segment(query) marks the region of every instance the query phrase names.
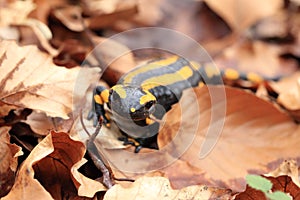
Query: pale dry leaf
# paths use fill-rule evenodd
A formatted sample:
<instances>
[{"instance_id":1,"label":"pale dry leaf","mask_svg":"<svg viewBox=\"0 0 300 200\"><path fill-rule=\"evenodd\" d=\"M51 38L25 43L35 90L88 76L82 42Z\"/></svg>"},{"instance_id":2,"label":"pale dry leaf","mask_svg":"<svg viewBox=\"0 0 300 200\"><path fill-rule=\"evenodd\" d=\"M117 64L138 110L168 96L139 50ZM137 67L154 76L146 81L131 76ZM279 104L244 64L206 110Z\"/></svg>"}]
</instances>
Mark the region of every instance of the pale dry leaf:
<instances>
[{"instance_id":1,"label":"pale dry leaf","mask_svg":"<svg viewBox=\"0 0 300 200\"><path fill-rule=\"evenodd\" d=\"M126 1L114 0L113 1L109 0L101 1L101 3L103 2L107 7L100 5L98 0L94 1L86 1L87 7L84 8L84 13L91 16L89 18L85 18L85 22L88 27L92 29L100 29L102 28L114 26L116 22L121 21L125 19L130 19L134 17L138 12L137 0L130 1ZM95 6L94 2L95 3L96 3L102 7Z\"/></svg>"},{"instance_id":2,"label":"pale dry leaf","mask_svg":"<svg viewBox=\"0 0 300 200\"><path fill-rule=\"evenodd\" d=\"M280 164L278 168L266 174L265 175L265 176L278 177L284 175L290 176L295 184L299 187L300 187L299 179L298 166L296 161L294 160L286 160Z\"/></svg>"},{"instance_id":3,"label":"pale dry leaf","mask_svg":"<svg viewBox=\"0 0 300 200\"><path fill-rule=\"evenodd\" d=\"M86 4L84 4L89 11L92 12L103 14L105 13L106 14L114 12L117 9L117 5L122 2L119 0L94 0L90 1L82 1Z\"/></svg>"},{"instance_id":4,"label":"pale dry leaf","mask_svg":"<svg viewBox=\"0 0 300 200\"><path fill-rule=\"evenodd\" d=\"M126 45L122 44L122 42L114 40L114 38L109 38L97 37L93 36L93 41L97 44L93 50L93 52L85 59L90 62L92 66L99 65L98 59L101 59L103 66L103 72L104 74L102 78L109 84L115 84L121 77L125 73L136 67L136 63L132 51ZM121 39L118 36L117 39Z\"/></svg>"},{"instance_id":5,"label":"pale dry leaf","mask_svg":"<svg viewBox=\"0 0 300 200\"><path fill-rule=\"evenodd\" d=\"M50 130L55 130L55 125L53 120L49 117L47 117L45 113L38 113L33 111L26 119L27 120L21 120L24 122L28 124L32 130L34 132L40 135L46 135L48 134Z\"/></svg>"},{"instance_id":6,"label":"pale dry leaf","mask_svg":"<svg viewBox=\"0 0 300 200\"><path fill-rule=\"evenodd\" d=\"M3 5L1 5L0 20L0 26L9 26L13 24L18 24L23 22L27 17L30 12L34 10L36 6L34 2L31 0L27 0L25 1L12 1L11 3L5 4L3 4L7 6L3 7Z\"/></svg>"},{"instance_id":7,"label":"pale dry leaf","mask_svg":"<svg viewBox=\"0 0 300 200\"><path fill-rule=\"evenodd\" d=\"M134 18L134 19L137 23L146 25L151 26L152 26L156 25L159 20L161 20L163 14L160 7L162 3L162 1L160 0L154 0L150 1L144 0L139 0L138 3L138 13Z\"/></svg>"},{"instance_id":8,"label":"pale dry leaf","mask_svg":"<svg viewBox=\"0 0 300 200\"><path fill-rule=\"evenodd\" d=\"M4 200L27 199L41 199L50 200L54 199L51 196L43 187L38 181L38 180L34 178L34 171L32 167L34 164L54 151L54 148L52 143L52 139L51 135L49 135L41 141L31 152L20 168L13 187L10 192L6 196L1 199Z\"/></svg>"},{"instance_id":9,"label":"pale dry leaf","mask_svg":"<svg viewBox=\"0 0 300 200\"><path fill-rule=\"evenodd\" d=\"M80 32L84 31L84 25L82 22L81 16L82 14L82 10L80 7L76 6L69 6L67 7L60 8L52 11L54 16L62 22L65 26L71 30L76 32Z\"/></svg>"},{"instance_id":10,"label":"pale dry leaf","mask_svg":"<svg viewBox=\"0 0 300 200\"><path fill-rule=\"evenodd\" d=\"M84 194L88 196L93 196L96 192L105 190L105 187L100 183L89 179L78 172L79 167L85 162L84 156L85 152L85 147L83 143L78 141L72 140L68 134L61 132L56 132L52 131L49 135L44 138L31 152L22 165L17 175L15 184L9 194L2 199L6 200L19 199L58 199L66 197L60 195L65 195L71 197L76 197L78 196L76 188L86 188L91 187Z\"/></svg>"},{"instance_id":11,"label":"pale dry leaf","mask_svg":"<svg viewBox=\"0 0 300 200\"><path fill-rule=\"evenodd\" d=\"M30 108L39 112L45 112L48 116L55 117L59 117L67 119L72 111L73 107L84 95L91 82L96 81L98 69L79 68L79 67L68 69L54 65L52 62L52 58L41 52L34 46L27 46L21 47L12 41L0 41L0 79L1 85L0 100L2 104L12 105L21 108Z\"/></svg>"},{"instance_id":12,"label":"pale dry leaf","mask_svg":"<svg viewBox=\"0 0 300 200\"><path fill-rule=\"evenodd\" d=\"M180 158L181 160L189 162L191 165L204 171L209 178L222 186L226 186L236 191L243 190L244 184L236 184L238 180L243 179L248 172L253 170L263 172L267 171L267 164L275 160L289 158L295 158L299 157L298 145L300 141L299 135L300 129L288 115L279 110L270 103L263 100L250 93L237 89L225 87L226 95L225 99L221 99L217 104L211 105L211 94L218 94L225 89L220 86L209 87L205 87L187 91L182 98L182 103L178 105L167 114L168 118L166 123L179 123L181 129L186 130L193 125L193 119L200 117L197 131L181 134L177 134L173 151L176 152L176 148L182 146L182 142L186 142L186 138L192 138L192 143ZM197 103L199 106L200 114L193 108L188 100L193 93L197 95ZM185 117L180 116L180 109L186 113ZM164 133L168 133L167 129L166 132L160 132L158 137L163 137ZM222 113L224 105L226 109L226 114ZM210 135L206 136L209 130L213 130ZM211 145L203 147L204 142ZM215 119L211 122L212 112ZM226 124L221 124L223 119Z\"/></svg>"},{"instance_id":13,"label":"pale dry leaf","mask_svg":"<svg viewBox=\"0 0 300 200\"><path fill-rule=\"evenodd\" d=\"M300 108L300 73L296 72L290 76L282 78L280 81L276 82L271 82L270 85L278 95L277 101L286 108L290 110L299 110Z\"/></svg>"},{"instance_id":14,"label":"pale dry leaf","mask_svg":"<svg viewBox=\"0 0 300 200\"><path fill-rule=\"evenodd\" d=\"M111 189L107 191L104 197L104 200L135 199L144 200L148 200L159 199L166 200L195 199L203 200L208 199L230 199L231 195L228 191L221 189L212 188L202 185L197 185L191 186L177 190L173 190L168 179L163 177L143 177L138 179L127 188L125 188L120 185L114 185Z\"/></svg>"},{"instance_id":15,"label":"pale dry leaf","mask_svg":"<svg viewBox=\"0 0 300 200\"><path fill-rule=\"evenodd\" d=\"M283 0L267 0L263 1L257 0L250 1L244 0L225 0L221 1L211 0L204 0L209 6L211 8L219 15L223 18L234 31L238 32L242 32L244 31L259 20L275 13L283 6Z\"/></svg>"},{"instance_id":16,"label":"pale dry leaf","mask_svg":"<svg viewBox=\"0 0 300 200\"><path fill-rule=\"evenodd\" d=\"M6 194L11 188L14 182L15 174L17 169L18 161L18 156L22 155L23 153L21 147L18 146L10 143L10 137L8 132L10 128L8 127L0 127L0 197Z\"/></svg>"},{"instance_id":17,"label":"pale dry leaf","mask_svg":"<svg viewBox=\"0 0 300 200\"><path fill-rule=\"evenodd\" d=\"M268 44L260 41L245 41L241 41L225 49L222 54L215 59L216 63L222 65L232 68L237 67L240 71L245 72L252 72L260 74L266 77L278 77L279 75L286 74L295 69L296 65L292 63L284 62L280 58L281 50L280 46ZM283 68L283 64L285 65Z\"/></svg>"},{"instance_id":18,"label":"pale dry leaf","mask_svg":"<svg viewBox=\"0 0 300 200\"><path fill-rule=\"evenodd\" d=\"M92 198L95 194L97 192L102 191L106 191L107 189L101 182L88 178L82 174L78 171L81 166L86 163L87 160L83 158L81 160L74 165L71 169L72 174L74 178L79 184L77 187L78 187L78 195Z\"/></svg>"}]
</instances>

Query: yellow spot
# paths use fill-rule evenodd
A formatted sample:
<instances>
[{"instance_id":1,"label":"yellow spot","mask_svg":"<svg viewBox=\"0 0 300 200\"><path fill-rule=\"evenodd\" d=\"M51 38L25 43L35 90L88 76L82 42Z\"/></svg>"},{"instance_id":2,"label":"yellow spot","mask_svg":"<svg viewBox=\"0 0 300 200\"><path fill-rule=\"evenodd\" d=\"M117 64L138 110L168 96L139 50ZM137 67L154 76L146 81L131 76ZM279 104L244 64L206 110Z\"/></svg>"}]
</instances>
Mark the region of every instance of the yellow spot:
<instances>
[{"instance_id":1,"label":"yellow spot","mask_svg":"<svg viewBox=\"0 0 300 200\"><path fill-rule=\"evenodd\" d=\"M193 75L193 72L191 68L187 66L183 67L178 71L178 73L182 78L186 80L187 79Z\"/></svg>"},{"instance_id":2,"label":"yellow spot","mask_svg":"<svg viewBox=\"0 0 300 200\"><path fill-rule=\"evenodd\" d=\"M149 125L153 124L155 121L149 118L146 118L146 124Z\"/></svg>"},{"instance_id":3,"label":"yellow spot","mask_svg":"<svg viewBox=\"0 0 300 200\"><path fill-rule=\"evenodd\" d=\"M225 78L232 80L237 80L239 78L239 74L238 71L237 71L233 69L226 69L224 74L225 76Z\"/></svg>"},{"instance_id":4,"label":"yellow spot","mask_svg":"<svg viewBox=\"0 0 300 200\"><path fill-rule=\"evenodd\" d=\"M204 86L205 85L202 81L198 83L198 87L200 87L200 88Z\"/></svg>"},{"instance_id":5,"label":"yellow spot","mask_svg":"<svg viewBox=\"0 0 300 200\"><path fill-rule=\"evenodd\" d=\"M174 83L181 81L186 80L192 76L193 74L193 73L192 69L188 66L184 66L179 70L174 73L170 74L164 74L160 76L158 76L152 77L146 80L142 83L142 87L144 90L148 90L157 86L164 85L164 86L173 84Z\"/></svg>"},{"instance_id":6,"label":"yellow spot","mask_svg":"<svg viewBox=\"0 0 300 200\"><path fill-rule=\"evenodd\" d=\"M207 65L206 65L204 69L205 69L205 72L208 78L213 78L215 76L220 76L220 72L219 72L218 68L211 64Z\"/></svg>"},{"instance_id":7,"label":"yellow spot","mask_svg":"<svg viewBox=\"0 0 300 200\"><path fill-rule=\"evenodd\" d=\"M247 75L247 79L252 82L257 83L259 83L263 81L263 78L257 74L253 73L248 73Z\"/></svg>"},{"instance_id":8,"label":"yellow spot","mask_svg":"<svg viewBox=\"0 0 300 200\"><path fill-rule=\"evenodd\" d=\"M148 91L145 90L143 91L147 93L141 97L140 98L140 104L143 105L147 103L148 102L152 101L156 101L156 99L154 95L153 95Z\"/></svg>"},{"instance_id":9,"label":"yellow spot","mask_svg":"<svg viewBox=\"0 0 300 200\"><path fill-rule=\"evenodd\" d=\"M136 109L132 107L133 108L130 108L131 113L132 112L135 112L136 110Z\"/></svg>"},{"instance_id":10,"label":"yellow spot","mask_svg":"<svg viewBox=\"0 0 300 200\"><path fill-rule=\"evenodd\" d=\"M100 94L100 95L103 101L107 103L109 100L109 91L110 90L107 89L103 90Z\"/></svg>"},{"instance_id":11,"label":"yellow spot","mask_svg":"<svg viewBox=\"0 0 300 200\"><path fill-rule=\"evenodd\" d=\"M140 143L136 141L136 140L132 138L128 138L128 141L133 142L135 146L140 146Z\"/></svg>"},{"instance_id":12,"label":"yellow spot","mask_svg":"<svg viewBox=\"0 0 300 200\"><path fill-rule=\"evenodd\" d=\"M112 91L113 89L120 97L121 98L123 99L126 98L127 95L125 89L120 85L116 85L112 87Z\"/></svg>"},{"instance_id":13,"label":"yellow spot","mask_svg":"<svg viewBox=\"0 0 300 200\"><path fill-rule=\"evenodd\" d=\"M124 83L131 83L133 78L137 75L143 73L144 73L151 70L158 69L163 67L167 67L171 64L176 62L179 58L178 56L172 56L168 58L156 61L143 65L142 66L135 69L129 73L128 74L124 79Z\"/></svg>"},{"instance_id":14,"label":"yellow spot","mask_svg":"<svg viewBox=\"0 0 300 200\"><path fill-rule=\"evenodd\" d=\"M103 101L101 97L98 95L94 95L94 101L98 104L99 104L103 105Z\"/></svg>"},{"instance_id":15,"label":"yellow spot","mask_svg":"<svg viewBox=\"0 0 300 200\"><path fill-rule=\"evenodd\" d=\"M201 67L201 66L198 62L192 61L190 61L191 66L196 70L198 71Z\"/></svg>"},{"instance_id":16,"label":"yellow spot","mask_svg":"<svg viewBox=\"0 0 300 200\"><path fill-rule=\"evenodd\" d=\"M109 124L108 122L106 125L107 128L110 128L111 126L110 122Z\"/></svg>"}]
</instances>

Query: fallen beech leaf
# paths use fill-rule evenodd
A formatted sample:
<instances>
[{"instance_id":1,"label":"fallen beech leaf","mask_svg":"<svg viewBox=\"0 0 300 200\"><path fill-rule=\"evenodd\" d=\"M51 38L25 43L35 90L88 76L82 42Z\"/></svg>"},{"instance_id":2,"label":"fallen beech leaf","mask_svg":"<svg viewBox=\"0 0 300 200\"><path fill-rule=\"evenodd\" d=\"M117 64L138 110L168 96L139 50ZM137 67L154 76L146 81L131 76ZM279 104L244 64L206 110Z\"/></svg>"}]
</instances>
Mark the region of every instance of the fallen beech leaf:
<instances>
[{"instance_id":1,"label":"fallen beech leaf","mask_svg":"<svg viewBox=\"0 0 300 200\"><path fill-rule=\"evenodd\" d=\"M40 135L46 135L48 134L50 130L55 130L55 128L54 121L49 117L48 117L43 113L32 112L26 119L21 121L29 125L33 132L34 132Z\"/></svg>"},{"instance_id":2,"label":"fallen beech leaf","mask_svg":"<svg viewBox=\"0 0 300 200\"><path fill-rule=\"evenodd\" d=\"M0 197L1 197L7 194L11 188L14 182L15 177L15 173L17 169L18 162L18 158L17 157L23 154L21 147L18 146L10 143L10 138L8 132L10 128L8 127L0 127Z\"/></svg>"},{"instance_id":3,"label":"fallen beech leaf","mask_svg":"<svg viewBox=\"0 0 300 200\"><path fill-rule=\"evenodd\" d=\"M53 148L51 135L48 135L40 144L35 147L27 158L24 162L20 168L16 178L15 183L8 195L2 198L3 200L24 199L53 199L51 196L34 177L34 172L32 167L34 163L38 162L40 160L53 152Z\"/></svg>"},{"instance_id":4,"label":"fallen beech leaf","mask_svg":"<svg viewBox=\"0 0 300 200\"><path fill-rule=\"evenodd\" d=\"M69 7L64 7L55 9L52 11L53 15L58 19L68 28L73 31L79 32L84 31L84 26L81 18L82 10L80 7L76 6L67 6Z\"/></svg>"},{"instance_id":5,"label":"fallen beech leaf","mask_svg":"<svg viewBox=\"0 0 300 200\"><path fill-rule=\"evenodd\" d=\"M35 5L33 1L13 1L7 4L1 4L0 21L0 26L9 26L12 24L22 23L24 19L26 19L28 15L35 7ZM6 7L2 6L5 5L6 5Z\"/></svg>"},{"instance_id":6,"label":"fallen beech leaf","mask_svg":"<svg viewBox=\"0 0 300 200\"><path fill-rule=\"evenodd\" d=\"M134 19L137 23L142 24L145 26L155 26L162 18L162 12L160 7L162 3L162 1L158 0L146 1L148 0L140 0L138 6L138 12Z\"/></svg>"},{"instance_id":7,"label":"fallen beech leaf","mask_svg":"<svg viewBox=\"0 0 300 200\"><path fill-rule=\"evenodd\" d=\"M205 0L206 3L218 14L226 21L233 30L239 32L243 31L252 25L259 20L263 18L271 15L277 12L283 5L283 1L279 0L267 0L263 1L257 0L250 1L244 0L226 0L221 2L213 0Z\"/></svg>"},{"instance_id":8,"label":"fallen beech leaf","mask_svg":"<svg viewBox=\"0 0 300 200\"><path fill-rule=\"evenodd\" d=\"M1 84L0 89L0 100L2 104L14 105L14 106L22 108L30 108L40 112L45 112L48 116L55 117L59 117L67 119L72 110L74 103L78 101L84 94L91 82L96 81L98 69L88 68L78 68L67 69L62 67L58 67L53 64L50 57L40 51L34 46L29 46L19 47L14 41L0 41L0 80Z\"/></svg>"},{"instance_id":9,"label":"fallen beech leaf","mask_svg":"<svg viewBox=\"0 0 300 200\"><path fill-rule=\"evenodd\" d=\"M280 164L280 166L278 168L267 174L264 175L270 177L276 177L284 175L286 175L292 178L293 182L299 187L300 187L299 179L298 166L296 161L294 160L287 160Z\"/></svg>"},{"instance_id":10,"label":"fallen beech leaf","mask_svg":"<svg viewBox=\"0 0 300 200\"><path fill-rule=\"evenodd\" d=\"M265 178L272 182L272 190L271 188L272 193L279 191L283 192L289 195L294 199L299 199L300 195L299 181L298 174L298 168L297 164L295 160L286 160L276 169L270 173L266 174ZM245 200L249 199L267 199L264 194L260 191L252 188L247 185L247 187L245 191L238 194L235 199L241 199Z\"/></svg>"},{"instance_id":11,"label":"fallen beech leaf","mask_svg":"<svg viewBox=\"0 0 300 200\"><path fill-rule=\"evenodd\" d=\"M284 175L273 178L275 177L267 177L273 184L272 191L281 191L288 194L294 198L292 199L299 199L300 195L300 188L292 181L291 177Z\"/></svg>"},{"instance_id":12,"label":"fallen beech leaf","mask_svg":"<svg viewBox=\"0 0 300 200\"><path fill-rule=\"evenodd\" d=\"M90 17L85 19L85 22L89 28L94 29L100 29L105 27L109 27L113 25L118 21L126 19L130 19L133 18L138 11L137 1L136 0L132 1L121 1L117 0L116 4L106 10L102 10L103 12L96 11L95 8L97 9L98 7L92 6L94 7L92 11L89 11L91 15ZM100 1L104 4L108 5L110 4L106 2L112 2L114 1L109 1L105 0L107 1ZM100 5L98 0L96 4ZM101 9L105 8L102 5Z\"/></svg>"},{"instance_id":13,"label":"fallen beech leaf","mask_svg":"<svg viewBox=\"0 0 300 200\"><path fill-rule=\"evenodd\" d=\"M138 179L128 187L125 188L119 185L114 185L111 189L107 191L104 197L104 200L133 199L147 200L160 199L169 200L167 199L173 200L188 199L229 199L231 196L230 191L228 190L213 188L201 185L196 185L187 187L180 190L173 190L168 179L161 177L143 177Z\"/></svg>"},{"instance_id":14,"label":"fallen beech leaf","mask_svg":"<svg viewBox=\"0 0 300 200\"><path fill-rule=\"evenodd\" d=\"M177 161L173 163L167 167L160 171L164 174L164 177L168 177L168 178L172 184L172 187L174 187L174 189L178 189L183 188L190 185L197 185L202 184L209 185L209 186L213 185L211 181L209 181L205 171L198 168L189 164L189 162L180 160L177 160ZM180 172L182 173L177 173Z\"/></svg>"},{"instance_id":15,"label":"fallen beech leaf","mask_svg":"<svg viewBox=\"0 0 300 200\"><path fill-rule=\"evenodd\" d=\"M210 94L217 94L222 91L222 87L218 86L211 86L208 93L208 87L199 88L187 91L182 98L181 109L178 103L167 115L167 119L166 123L179 123L181 128L189 127L197 114L189 101L183 101L189 98L194 91L197 96L197 99L200 110L200 120L198 130L195 130L195 138L191 141L192 143L180 159L188 162L195 167L205 171L210 180L216 182L217 186L229 187L236 191L242 191L244 183L238 182L250 171L256 170L262 172L266 171L268 163L278 159L295 158L299 156L298 145L300 141L299 134L300 129L287 114L280 111L270 103L258 98L253 94L237 89L225 87L226 94L226 98L215 105L211 105ZM200 153L203 149L202 145L205 140L207 142L211 140L217 142L215 146L207 156L200 158ZM176 152L176 147L181 145L192 133L187 133L180 135L176 135L176 139L173 151ZM220 136L214 139L215 135L206 136L208 130L217 130L221 127L222 132ZM163 130L159 134L159 140L165 134L172 133L172 130ZM222 101L226 107L226 115L222 116L222 107ZM216 111L215 116L215 120L211 122L212 112L212 108ZM183 109L186 117L181 120L180 113ZM220 123L225 118L225 123L223 127ZM173 125L165 128L172 129ZM165 147L166 143L160 145Z\"/></svg>"},{"instance_id":16,"label":"fallen beech leaf","mask_svg":"<svg viewBox=\"0 0 300 200\"><path fill-rule=\"evenodd\" d=\"M283 78L279 81L277 82L271 82L270 85L274 91L278 93L278 95L277 102L286 108L289 112L295 119L295 120L300 121L300 73L298 72L290 76Z\"/></svg>"},{"instance_id":17,"label":"fallen beech leaf","mask_svg":"<svg viewBox=\"0 0 300 200\"><path fill-rule=\"evenodd\" d=\"M231 46L224 50L223 54L216 58L216 63L230 68L236 68L241 71L246 73L247 72L255 72L263 76L272 78L273 77L283 76L281 75L286 74L294 71L296 67L295 63L291 62L286 62L280 58L281 50L280 46L273 45L269 44L259 41L241 41Z\"/></svg>"},{"instance_id":18,"label":"fallen beech leaf","mask_svg":"<svg viewBox=\"0 0 300 200\"><path fill-rule=\"evenodd\" d=\"M97 58L101 58L104 65L108 66L104 71L102 78L103 80L112 85L116 84L123 74L126 73L135 67L136 65L132 51L126 46L119 42L112 39L105 38L99 37L93 37L93 40L97 45L92 54L87 57L87 60L94 65L99 65L94 56L100 56Z\"/></svg>"},{"instance_id":19,"label":"fallen beech leaf","mask_svg":"<svg viewBox=\"0 0 300 200\"><path fill-rule=\"evenodd\" d=\"M86 160L83 158L82 160L78 162L72 167L71 171L74 178L78 183L76 186L77 186L78 190L78 195L92 198L94 196L96 192L102 191L106 191L107 189L103 184L98 181L88 178L79 172L78 170L82 165L86 163Z\"/></svg>"},{"instance_id":20,"label":"fallen beech leaf","mask_svg":"<svg viewBox=\"0 0 300 200\"><path fill-rule=\"evenodd\" d=\"M67 197L77 197L76 187L78 188L82 187L86 188L90 187L90 189L84 193L92 197L96 192L105 190L105 187L101 184L87 178L80 174L77 170L85 161L83 157L85 153L85 148L82 142L72 140L68 134L61 132L59 133L52 131L49 135L44 138L32 151L22 165L17 175L15 184L9 194L3 198L4 200L17 199L61 199Z\"/></svg>"}]
</instances>

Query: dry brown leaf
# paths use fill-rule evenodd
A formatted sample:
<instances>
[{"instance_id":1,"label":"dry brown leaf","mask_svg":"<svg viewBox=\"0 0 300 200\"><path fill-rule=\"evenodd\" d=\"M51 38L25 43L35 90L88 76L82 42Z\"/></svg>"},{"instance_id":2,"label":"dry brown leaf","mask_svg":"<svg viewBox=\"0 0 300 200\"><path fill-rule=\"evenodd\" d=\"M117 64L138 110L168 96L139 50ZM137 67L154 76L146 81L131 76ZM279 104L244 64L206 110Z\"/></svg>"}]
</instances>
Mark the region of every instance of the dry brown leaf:
<instances>
[{"instance_id":1,"label":"dry brown leaf","mask_svg":"<svg viewBox=\"0 0 300 200\"><path fill-rule=\"evenodd\" d=\"M289 158L297 158L299 155L298 145L300 141L298 136L300 131L299 126L295 124L291 118L286 114L280 111L270 103L258 98L253 94L241 90L230 88L225 88L227 98L212 107L210 100L210 94L217 94L222 91L222 87L215 86L210 88L209 93L206 87L195 89L200 110L200 123L194 139L191 145L180 159L188 162L193 166L206 172L207 177L211 180L215 181L220 186L229 187L234 190L242 190L245 183L241 184L240 180L250 171L256 171L265 172L267 168L267 164L275 160ZM189 90L182 98L181 108L179 109L179 104L167 114L167 123L173 123L173 126L168 126L159 133L159 138L176 130L174 127L179 123L181 127L187 127L191 126L191 119L198 115L193 109L189 101L183 101L190 98L193 91ZM221 127L222 129L220 137L215 139L217 142L211 152L205 158L200 158L201 147L204 141L208 142L210 137L214 138L215 136L206 137L207 129L216 130ZM176 136L174 152L176 152L176 146L180 146L180 143L191 137L188 133ZM217 113L215 121L211 121L211 108L213 108L219 112L222 112L222 103L226 104L226 115L222 116L222 113ZM188 114L183 120L179 117L181 109ZM222 123L221 123L225 116L225 123L222 128ZM163 146L167 144L160 144Z\"/></svg>"},{"instance_id":2,"label":"dry brown leaf","mask_svg":"<svg viewBox=\"0 0 300 200\"><path fill-rule=\"evenodd\" d=\"M140 24L151 26L151 25L153 26L157 24L158 21L162 19L162 12L160 7L162 3L162 1L160 0L154 0L150 1L144 0L139 0L138 3L138 13L134 18L135 21Z\"/></svg>"},{"instance_id":3,"label":"dry brown leaf","mask_svg":"<svg viewBox=\"0 0 300 200\"><path fill-rule=\"evenodd\" d=\"M290 110L299 110L300 108L300 91L299 87L300 87L299 83L300 77L300 73L298 72L290 76L281 79L280 81L276 82L271 82L270 85L274 91L278 93L278 102L284 106L286 108Z\"/></svg>"},{"instance_id":4,"label":"dry brown leaf","mask_svg":"<svg viewBox=\"0 0 300 200\"><path fill-rule=\"evenodd\" d=\"M40 160L53 152L53 148L51 135L50 135L44 139L40 144L33 149L31 153L24 162L20 168L20 169L16 178L15 183L12 189L8 195L2 198L3 200L24 199L53 199L50 194L46 191L36 179L34 179L34 172L32 167L34 163L38 162Z\"/></svg>"},{"instance_id":5,"label":"dry brown leaf","mask_svg":"<svg viewBox=\"0 0 300 200\"><path fill-rule=\"evenodd\" d=\"M287 110L296 121L300 121L300 73L298 71L290 76L281 79L280 81L276 82L271 82L270 85L274 91L278 93L278 95L277 102L285 108L287 109Z\"/></svg>"},{"instance_id":6,"label":"dry brown leaf","mask_svg":"<svg viewBox=\"0 0 300 200\"><path fill-rule=\"evenodd\" d=\"M84 9L85 14L91 15L90 17L85 19L85 22L89 28L94 29L100 29L106 27L110 27L112 26L118 21L126 19L130 19L134 17L138 12L137 0L131 1L122 1L118 0L110 1L112 0L101 1L95 0L97 1L86 1L86 7ZM104 4L107 6L102 6L100 5Z\"/></svg>"},{"instance_id":7,"label":"dry brown leaf","mask_svg":"<svg viewBox=\"0 0 300 200\"><path fill-rule=\"evenodd\" d=\"M32 130L34 132L40 135L46 135L48 134L50 130L55 130L55 127L54 122L51 118L46 116L45 113L41 113L33 112L25 119L27 120L21 120L24 122L28 124Z\"/></svg>"},{"instance_id":8,"label":"dry brown leaf","mask_svg":"<svg viewBox=\"0 0 300 200\"><path fill-rule=\"evenodd\" d=\"M119 42L109 38L97 37L93 37L93 40L97 45L95 49L93 49L93 53L89 55L86 59L93 65L99 65L99 63L95 57L96 54L99 60L101 57L101 60L105 66L108 66L104 71L102 78L103 80L112 85L116 84L123 74L126 73L135 67L136 65L132 51L126 46Z\"/></svg>"},{"instance_id":9,"label":"dry brown leaf","mask_svg":"<svg viewBox=\"0 0 300 200\"><path fill-rule=\"evenodd\" d=\"M272 192L279 191L283 192L287 194L292 198L295 199L299 199L300 190L299 185L298 169L297 162L294 160L286 160L280 164L276 169L269 173L263 176L264 177L271 181L273 185L271 190ZM239 200L266 199L267 199L263 192L250 187L247 184L247 187L245 191L240 193L236 195L235 199Z\"/></svg>"},{"instance_id":10,"label":"dry brown leaf","mask_svg":"<svg viewBox=\"0 0 300 200\"><path fill-rule=\"evenodd\" d=\"M1 5L0 20L0 26L9 26L12 24L16 24L21 23L26 19L28 15L35 7L35 5L33 1L29 0L27 1L12 1L11 3L5 4L4 2L5 7L4 8L2 3Z\"/></svg>"},{"instance_id":11,"label":"dry brown leaf","mask_svg":"<svg viewBox=\"0 0 300 200\"><path fill-rule=\"evenodd\" d=\"M59 117L67 119L72 110L74 103L79 101L92 81L96 81L98 69L75 68L69 69L53 65L51 58L38 50L35 46L29 46L19 47L14 41L0 41L0 77L1 87L0 100L2 104L11 105L22 108L30 108L40 112L45 112L48 116L55 117Z\"/></svg>"},{"instance_id":12,"label":"dry brown leaf","mask_svg":"<svg viewBox=\"0 0 300 200\"><path fill-rule=\"evenodd\" d=\"M52 131L49 135L44 138L32 151L22 165L17 175L15 184L9 194L3 198L4 200L17 199L59 199L67 197L77 197L77 187L80 192L82 188L90 188L82 193L91 197L97 192L105 190L105 187L100 183L89 179L78 172L78 168L86 161L83 157L85 153L85 148L83 143L71 139L67 134L62 132L58 133ZM60 195L66 195L65 197Z\"/></svg>"},{"instance_id":13,"label":"dry brown leaf","mask_svg":"<svg viewBox=\"0 0 300 200\"><path fill-rule=\"evenodd\" d=\"M299 179L298 166L296 161L294 160L286 160L280 164L277 169L274 170L264 175L270 177L278 177L284 175L290 176L295 184L299 187L300 186Z\"/></svg>"},{"instance_id":14,"label":"dry brown leaf","mask_svg":"<svg viewBox=\"0 0 300 200\"><path fill-rule=\"evenodd\" d=\"M206 3L218 14L225 20L234 31L240 32L244 31L249 27L259 20L263 18L271 15L277 12L283 5L283 0L267 0L263 1L257 0L250 1L244 0L227 0L223 1L209 0L205 0Z\"/></svg>"},{"instance_id":15,"label":"dry brown leaf","mask_svg":"<svg viewBox=\"0 0 300 200\"><path fill-rule=\"evenodd\" d=\"M10 143L10 137L8 133L8 132L10 128L8 127L1 127L0 130L0 197L1 197L7 194L11 188L14 182L16 172L18 163L18 159L17 157L23 154L21 147L18 146Z\"/></svg>"},{"instance_id":16,"label":"dry brown leaf","mask_svg":"<svg viewBox=\"0 0 300 200\"><path fill-rule=\"evenodd\" d=\"M255 72L260 74L266 77L276 77L284 75L294 71L296 67L295 63L291 62L284 61L280 58L281 50L280 46L273 45L269 44L259 41L249 41L241 41L232 46L228 47L222 54L215 59L216 63L221 66L225 66L231 68L236 68L243 72Z\"/></svg>"},{"instance_id":17,"label":"dry brown leaf","mask_svg":"<svg viewBox=\"0 0 300 200\"><path fill-rule=\"evenodd\" d=\"M196 199L230 199L231 196L230 191L222 189L212 188L206 186L200 185L196 185L187 187L180 190L173 190L168 179L161 177L143 177L138 179L127 188L125 188L120 185L116 185L106 192L104 200L135 199L146 200L161 199L165 200Z\"/></svg>"}]
</instances>

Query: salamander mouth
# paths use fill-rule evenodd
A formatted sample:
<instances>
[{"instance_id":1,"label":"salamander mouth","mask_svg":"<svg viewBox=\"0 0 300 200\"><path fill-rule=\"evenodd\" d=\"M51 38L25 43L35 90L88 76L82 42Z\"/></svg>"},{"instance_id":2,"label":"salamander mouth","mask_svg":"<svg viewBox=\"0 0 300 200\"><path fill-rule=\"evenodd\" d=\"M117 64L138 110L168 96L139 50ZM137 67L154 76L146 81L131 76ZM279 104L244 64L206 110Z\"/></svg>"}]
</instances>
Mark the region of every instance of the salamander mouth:
<instances>
[{"instance_id":1,"label":"salamander mouth","mask_svg":"<svg viewBox=\"0 0 300 200\"><path fill-rule=\"evenodd\" d=\"M149 116L153 114L155 110L154 106L153 106L147 110L141 111L137 111L133 113L131 113L131 119L135 121L139 121L144 120L151 117Z\"/></svg>"}]
</instances>

